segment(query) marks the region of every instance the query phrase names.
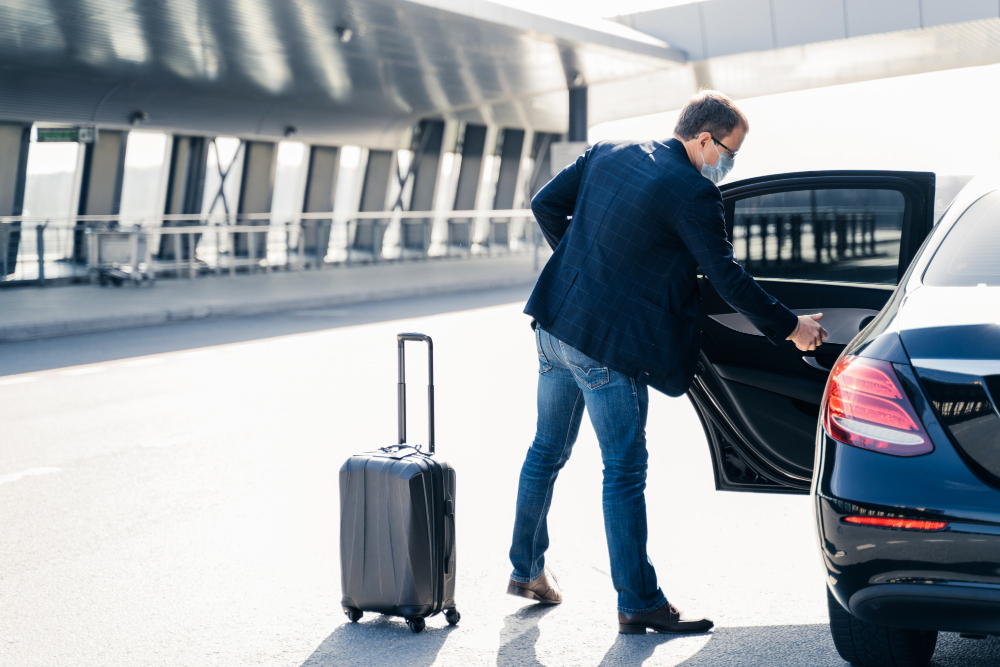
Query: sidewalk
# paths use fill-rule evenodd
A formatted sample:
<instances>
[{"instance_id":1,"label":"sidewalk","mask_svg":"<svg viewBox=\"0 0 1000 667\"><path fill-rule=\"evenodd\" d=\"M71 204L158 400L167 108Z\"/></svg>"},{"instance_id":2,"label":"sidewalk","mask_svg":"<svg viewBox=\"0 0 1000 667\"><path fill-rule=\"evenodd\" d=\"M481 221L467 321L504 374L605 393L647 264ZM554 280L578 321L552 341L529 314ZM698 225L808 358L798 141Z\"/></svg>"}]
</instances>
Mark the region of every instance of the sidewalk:
<instances>
[{"instance_id":1,"label":"sidewalk","mask_svg":"<svg viewBox=\"0 0 1000 667\"><path fill-rule=\"evenodd\" d=\"M251 315L303 309L332 307L349 304L533 284L536 278L531 255L508 257L443 260L328 268L322 270L216 277L161 279L151 288L101 287L95 285L13 288L0 291L0 342L16 341L95 332L205 318Z\"/></svg>"}]
</instances>

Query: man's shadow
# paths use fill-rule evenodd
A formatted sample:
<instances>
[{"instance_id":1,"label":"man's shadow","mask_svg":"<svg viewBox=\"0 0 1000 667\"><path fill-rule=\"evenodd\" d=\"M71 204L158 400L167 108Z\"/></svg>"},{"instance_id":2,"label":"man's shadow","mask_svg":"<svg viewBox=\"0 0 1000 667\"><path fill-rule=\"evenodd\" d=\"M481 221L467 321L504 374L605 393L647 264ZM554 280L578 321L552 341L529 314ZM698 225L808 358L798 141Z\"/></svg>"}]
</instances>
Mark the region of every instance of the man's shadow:
<instances>
[{"instance_id":1,"label":"man's shadow","mask_svg":"<svg viewBox=\"0 0 1000 667\"><path fill-rule=\"evenodd\" d=\"M678 635L663 634L650 632L643 636L631 635L618 635L614 643L604 655L598 667L639 667L652 656L658 646L677 638Z\"/></svg>"},{"instance_id":2,"label":"man's shadow","mask_svg":"<svg viewBox=\"0 0 1000 667\"><path fill-rule=\"evenodd\" d=\"M513 614L507 616L504 620L504 626L500 633L500 644L497 656L497 667L546 667L539 661L536 651L536 644L541 633L538 625L544 616L555 609L557 605L543 604L532 604L523 607Z\"/></svg>"},{"instance_id":3,"label":"man's shadow","mask_svg":"<svg viewBox=\"0 0 1000 667\"><path fill-rule=\"evenodd\" d=\"M366 614L375 618L357 623L348 622L336 628L314 651L303 663L302 667L351 667L361 664L379 665L379 667L430 667L436 660L449 635L457 626L427 625L423 632L413 634L402 619L389 616Z\"/></svg>"},{"instance_id":4,"label":"man's shadow","mask_svg":"<svg viewBox=\"0 0 1000 667\"><path fill-rule=\"evenodd\" d=\"M828 626L824 624L789 625L715 628L706 644L678 663L676 667L718 667L722 665L737 665L741 667L773 667L777 665L808 665L812 667L848 667L836 652ZM993 637L980 641L961 639L956 633L940 633L934 664L954 664L966 667L991 667L1000 663L1000 637ZM659 646L681 639L682 635L650 634L643 636L619 635L600 663L600 667L639 667L650 658Z\"/></svg>"}]
</instances>

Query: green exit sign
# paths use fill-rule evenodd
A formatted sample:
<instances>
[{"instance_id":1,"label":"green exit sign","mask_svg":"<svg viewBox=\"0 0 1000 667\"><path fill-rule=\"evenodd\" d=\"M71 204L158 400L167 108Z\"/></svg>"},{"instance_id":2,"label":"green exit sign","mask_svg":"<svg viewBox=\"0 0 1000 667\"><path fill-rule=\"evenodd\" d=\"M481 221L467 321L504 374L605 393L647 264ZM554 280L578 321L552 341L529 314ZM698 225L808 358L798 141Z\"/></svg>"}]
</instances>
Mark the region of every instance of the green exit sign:
<instances>
[{"instance_id":1,"label":"green exit sign","mask_svg":"<svg viewBox=\"0 0 1000 667\"><path fill-rule=\"evenodd\" d=\"M93 127L37 127L37 142L63 142L86 143L94 143L96 132Z\"/></svg>"}]
</instances>

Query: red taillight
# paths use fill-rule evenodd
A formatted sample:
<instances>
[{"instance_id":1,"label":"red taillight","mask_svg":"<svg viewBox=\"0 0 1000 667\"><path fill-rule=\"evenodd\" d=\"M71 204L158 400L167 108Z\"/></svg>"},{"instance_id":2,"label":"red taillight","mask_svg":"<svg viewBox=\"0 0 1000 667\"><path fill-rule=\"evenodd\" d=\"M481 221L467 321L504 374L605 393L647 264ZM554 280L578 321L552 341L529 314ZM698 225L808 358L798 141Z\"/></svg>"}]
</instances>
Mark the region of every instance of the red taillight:
<instances>
[{"instance_id":1,"label":"red taillight","mask_svg":"<svg viewBox=\"0 0 1000 667\"><path fill-rule=\"evenodd\" d=\"M927 530L934 531L944 529L949 523L947 522L880 517L856 516L843 517L844 522L852 524L901 529L916 530Z\"/></svg>"},{"instance_id":2,"label":"red taillight","mask_svg":"<svg viewBox=\"0 0 1000 667\"><path fill-rule=\"evenodd\" d=\"M828 435L841 442L874 451L901 456L913 456L933 451L933 445L900 384L892 365L885 361L845 355L837 362L829 377L823 412L823 423Z\"/></svg>"}]
</instances>

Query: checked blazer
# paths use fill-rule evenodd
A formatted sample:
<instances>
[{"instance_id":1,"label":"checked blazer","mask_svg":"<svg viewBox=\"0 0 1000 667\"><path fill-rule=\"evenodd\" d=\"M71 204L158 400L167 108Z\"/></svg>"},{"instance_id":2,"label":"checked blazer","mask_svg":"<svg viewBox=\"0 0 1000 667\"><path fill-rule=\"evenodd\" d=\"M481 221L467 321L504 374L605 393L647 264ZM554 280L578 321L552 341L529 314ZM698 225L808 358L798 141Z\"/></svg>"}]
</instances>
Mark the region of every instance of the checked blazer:
<instances>
[{"instance_id":1,"label":"checked blazer","mask_svg":"<svg viewBox=\"0 0 1000 667\"><path fill-rule=\"evenodd\" d=\"M681 142L672 138L665 142L599 142L557 175L532 199L531 208L553 253L542 271L525 309L542 329L601 363L674 397L686 392L692 380L700 345L700 299L697 283L698 268L735 310L746 316L772 343L778 344L795 329L798 317L769 294L736 262L727 234L720 190L692 165Z\"/></svg>"}]
</instances>

